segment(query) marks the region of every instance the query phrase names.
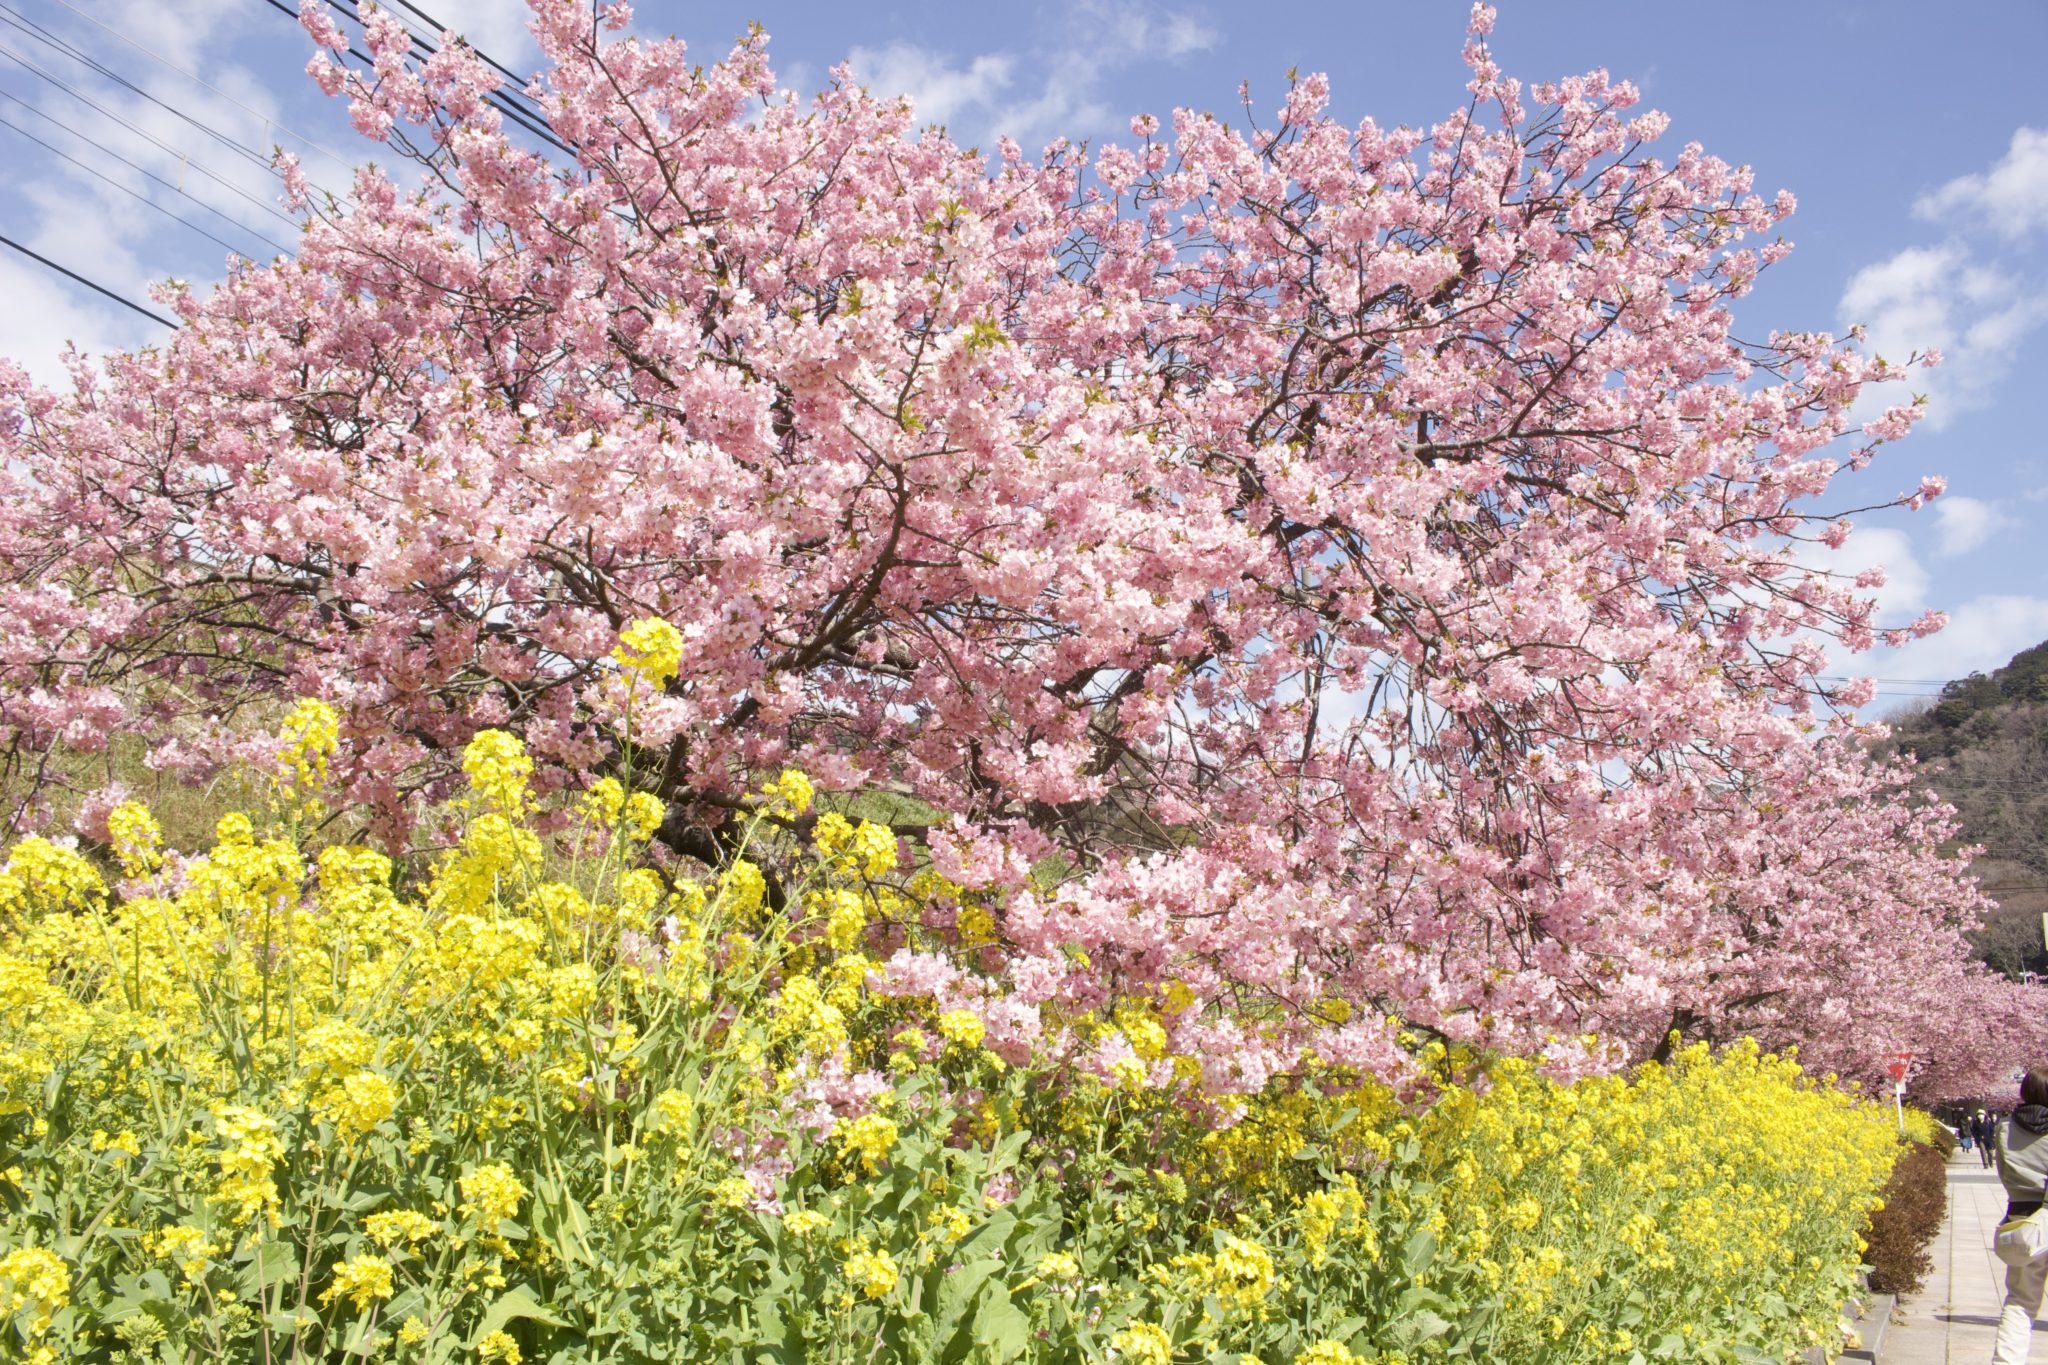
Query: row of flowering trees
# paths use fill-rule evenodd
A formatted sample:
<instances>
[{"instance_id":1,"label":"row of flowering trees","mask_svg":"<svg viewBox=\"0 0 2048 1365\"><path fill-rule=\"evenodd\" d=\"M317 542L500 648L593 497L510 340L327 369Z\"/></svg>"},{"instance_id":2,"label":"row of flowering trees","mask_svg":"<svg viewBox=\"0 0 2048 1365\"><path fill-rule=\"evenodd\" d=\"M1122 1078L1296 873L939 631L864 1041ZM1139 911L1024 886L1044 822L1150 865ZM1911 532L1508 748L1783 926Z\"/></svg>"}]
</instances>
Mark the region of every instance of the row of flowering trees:
<instances>
[{"instance_id":1,"label":"row of flowering trees","mask_svg":"<svg viewBox=\"0 0 2048 1365\"><path fill-rule=\"evenodd\" d=\"M1857 395L1906 371L1815 332L1738 342L1729 309L1786 248L1769 235L1794 206L1694 145L1653 153L1666 122L1602 72L1527 89L1497 72L1474 9L1468 101L1428 131L1337 122L1319 77L1295 82L1271 122L1242 128L1186 109L1102 147L964 149L840 73L808 104L777 94L759 33L705 69L680 44L594 33L581 0L531 0L547 70L529 91L574 158L551 162L502 129L487 65L456 41L421 62L398 21L366 9L371 70L345 66L341 31L309 0L314 78L421 178L361 170L347 203L317 200L288 161L285 185L308 222L295 257L239 265L213 293L166 292L184 327L164 346L77 365L66 393L0 366L0 741L25 770L130 729L162 765L199 775L251 754L280 698L320 696L343 716L337 782L382 834L403 834L450 793L464 743L487 726L520 733L551 782L624 778L665 804L658 841L677 856L724 865L765 775L800 767L826 787L886 801L914 856L989 904L993 986L974 987L994 1049L1030 1050L1044 1010L1090 1010L1142 983L1177 982L1174 1053L1200 1058L1211 1090L1254 1092L1314 1054L1397 1079L1418 1035L1598 1070L1687 1038L1799 1043L1810 1063L1869 1078L1893 1051L1918 1053L1929 1092L1974 1092L2047 1042L2041 1001L1972 965L1963 935L1983 901L1949 851L1950 819L1864 752L1848 713L1869 691L1823 683L1826 650L1874 644L1874 575L1843 582L1808 565L1849 530L1822 502L1832 479L1911 427L1910 402L1858 423ZM675 628L675 676L651 690L609 661L620 628L651 617ZM883 976L943 994L945 967L903 954ZM40 818L47 782L13 813Z\"/></svg>"}]
</instances>

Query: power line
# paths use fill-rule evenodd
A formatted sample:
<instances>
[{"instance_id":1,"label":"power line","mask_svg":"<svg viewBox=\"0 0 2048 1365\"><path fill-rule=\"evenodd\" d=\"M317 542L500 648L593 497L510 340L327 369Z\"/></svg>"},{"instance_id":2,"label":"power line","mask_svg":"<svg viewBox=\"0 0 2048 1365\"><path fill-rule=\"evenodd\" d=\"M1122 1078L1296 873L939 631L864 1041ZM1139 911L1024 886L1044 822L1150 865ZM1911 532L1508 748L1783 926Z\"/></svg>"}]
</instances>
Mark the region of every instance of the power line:
<instances>
[{"instance_id":1,"label":"power line","mask_svg":"<svg viewBox=\"0 0 2048 1365\"><path fill-rule=\"evenodd\" d=\"M98 60L4 5L0 8L13 18L0 17L0 21L21 31L31 38L161 108L238 155L267 170L271 160L222 133L211 125L188 114L156 96Z\"/></svg>"},{"instance_id":2,"label":"power line","mask_svg":"<svg viewBox=\"0 0 2048 1365\"><path fill-rule=\"evenodd\" d=\"M490 91L483 97L488 104L527 132L566 154L574 154L573 149L553 132L545 117L537 111L528 112L515 105L497 91ZM415 51L429 57L437 50L423 40L408 27L407 32ZM268 4L297 24L298 14L281 0L265 0ZM375 59L352 45L345 49L347 54L373 69ZM336 0L343 13L362 25L360 14L345 0Z\"/></svg>"},{"instance_id":3,"label":"power line","mask_svg":"<svg viewBox=\"0 0 2048 1365\"><path fill-rule=\"evenodd\" d=\"M239 247L224 240L131 187L125 185L0 116L0 125L10 129L107 184L125 193L238 256L247 254Z\"/></svg>"},{"instance_id":4,"label":"power line","mask_svg":"<svg viewBox=\"0 0 2048 1365\"><path fill-rule=\"evenodd\" d=\"M59 78L50 74L0 42L0 54L10 58L43 80L53 85L167 153L256 207L296 226L292 219L277 207L254 197L217 173L132 123Z\"/></svg>"},{"instance_id":5,"label":"power line","mask_svg":"<svg viewBox=\"0 0 2048 1365\"><path fill-rule=\"evenodd\" d=\"M491 57L473 44L469 44L473 52L487 64L515 83L522 94L528 77L522 77ZM432 27L437 34L445 34L450 30L417 5L407 0L397 0L398 4ZM541 116L537 108L534 115Z\"/></svg>"},{"instance_id":6,"label":"power line","mask_svg":"<svg viewBox=\"0 0 2048 1365\"><path fill-rule=\"evenodd\" d=\"M336 164L352 172L356 165L338 152L318 141L297 131L213 85L197 74L111 27L65 0L55 0L59 5L169 69L187 78L231 104L308 147L323 154Z\"/></svg>"},{"instance_id":7,"label":"power line","mask_svg":"<svg viewBox=\"0 0 2048 1365\"><path fill-rule=\"evenodd\" d=\"M289 249L262 233L248 227L175 185L66 124L44 113L6 91L0 89L0 99L7 99L36 114L159 185L171 190L240 230L249 232L282 253L289 254ZM46 142L1 116L0 123L109 184L142 200L231 251L241 253L239 248L216 237L85 163Z\"/></svg>"},{"instance_id":8,"label":"power line","mask_svg":"<svg viewBox=\"0 0 2048 1365\"><path fill-rule=\"evenodd\" d=\"M520 127L566 153L572 150L555 135L544 114L523 95L524 80L464 39L464 44L480 59L517 84L510 95L503 90L492 91L484 97ZM416 54L424 59L433 56L438 48L406 25L406 31ZM362 24L359 0L335 0L336 4ZM449 31L415 5L403 4L405 8L435 27L437 35Z\"/></svg>"},{"instance_id":9,"label":"power line","mask_svg":"<svg viewBox=\"0 0 2048 1365\"><path fill-rule=\"evenodd\" d=\"M172 320L143 307L88 278L59 264L4 235L0 235L0 243L68 278L91 289L118 304L175 330L179 324Z\"/></svg>"}]
</instances>

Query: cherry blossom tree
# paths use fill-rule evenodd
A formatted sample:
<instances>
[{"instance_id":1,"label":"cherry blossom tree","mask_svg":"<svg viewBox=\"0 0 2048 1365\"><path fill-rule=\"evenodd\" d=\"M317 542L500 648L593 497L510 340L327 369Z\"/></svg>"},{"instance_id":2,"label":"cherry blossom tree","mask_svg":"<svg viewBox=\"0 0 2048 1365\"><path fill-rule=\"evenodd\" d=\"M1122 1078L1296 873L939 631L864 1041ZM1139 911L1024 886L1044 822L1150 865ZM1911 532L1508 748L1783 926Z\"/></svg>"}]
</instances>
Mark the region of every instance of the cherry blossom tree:
<instances>
[{"instance_id":1,"label":"cherry blossom tree","mask_svg":"<svg viewBox=\"0 0 2048 1365\"><path fill-rule=\"evenodd\" d=\"M1669 1028L1821 1029L1865 939L1885 939L1898 1005L1872 1043L1927 1045L1940 1021L1912 987L1965 975L1954 932L1979 905L1939 833L1858 756L1846 717L1868 688L1822 686L1825 650L1873 644L1875 572L1848 583L1808 566L1849 524L1819 503L1834 478L1910 428L1914 405L1852 419L1862 388L1905 372L1818 332L1738 341L1730 308L1787 249L1772 233L1794 206L1693 144L1657 154L1667 121L1602 72L1526 89L1496 70L1475 9L1463 106L1428 131L1336 122L1319 76L1293 82L1276 116L1136 118L1123 145L967 150L841 72L808 104L777 93L760 33L701 70L679 44L595 34L578 0L531 0L546 70L528 90L573 156L551 162L502 127L487 66L455 41L420 63L399 23L366 10L371 71L344 67L340 31L310 2L311 72L367 135L418 162L417 185L364 169L348 203L316 203L290 164L285 184L308 221L296 257L238 267L212 294L166 293L184 326L164 347L76 365L68 394L0 369L0 728L19 763L132 728L162 764L200 772L235 755L246 717L295 694L325 697L346 715L345 790L398 831L444 794L458 747L481 726L515 729L558 775L617 770L624 754L617 632L652 616L681 633L679 675L632 706L633 777L669 804L668 847L719 862L764 778L795 765L829 788L897 796L898 830L958 886L1000 899L1002 966L985 978L903 954L876 979L981 1010L996 1046L1035 1047L1041 1009L1156 997L1217 1089L1246 1089L1317 1055L1398 1072L1405 1029L1591 1065L1652 1051Z\"/></svg>"},{"instance_id":2,"label":"cherry blossom tree","mask_svg":"<svg viewBox=\"0 0 2048 1365\"><path fill-rule=\"evenodd\" d=\"M1873 763L1861 748L1833 740L1790 748L1748 796L1719 802L1707 837L1717 852L1708 886L1687 879L1658 909L1691 917L1673 941L1687 946L1658 969L1674 1010L1668 1026L1687 1035L1722 1040L1749 1035L1774 1048L1797 1047L1810 1068L1888 1086L1882 1065L1901 1053L1912 1057L1912 1086L1923 1097L1973 1096L2010 1081L2013 1059L2048 1055L2048 1029L2039 992L2021 989L1977 960L1967 937L1990 902L1956 875L1970 849L1948 858L1930 855L1953 844L1958 832L1954 810L1914 787L1911 760ZM1647 1020L1616 1028L1639 1037Z\"/></svg>"}]
</instances>

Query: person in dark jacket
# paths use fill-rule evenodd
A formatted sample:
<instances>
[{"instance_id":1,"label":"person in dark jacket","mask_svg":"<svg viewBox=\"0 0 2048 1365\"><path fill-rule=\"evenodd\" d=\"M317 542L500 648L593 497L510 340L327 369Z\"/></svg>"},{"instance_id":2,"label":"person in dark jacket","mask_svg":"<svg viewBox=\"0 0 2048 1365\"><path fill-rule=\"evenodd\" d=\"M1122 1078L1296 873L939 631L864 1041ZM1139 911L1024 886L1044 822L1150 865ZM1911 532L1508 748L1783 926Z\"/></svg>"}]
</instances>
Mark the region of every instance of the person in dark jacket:
<instances>
[{"instance_id":1,"label":"person in dark jacket","mask_svg":"<svg viewBox=\"0 0 2048 1365\"><path fill-rule=\"evenodd\" d=\"M1985 1110L1979 1109L1971 1122L1976 1139L1976 1144L1982 1166L1986 1168L1991 1168L1994 1162L1993 1146L1996 1135L1997 1122L1986 1115Z\"/></svg>"},{"instance_id":2,"label":"person in dark jacket","mask_svg":"<svg viewBox=\"0 0 2048 1365\"><path fill-rule=\"evenodd\" d=\"M2034 1067L2027 1072L2020 1087L2020 1105L2009 1118L1994 1124L1993 1141L1997 1170L2009 1200L2005 1220L1999 1224L1994 1241L1994 1253L2006 1266L2006 1286L1993 1359L1994 1365L2026 1365L2034 1320L2048 1284L2048 1218L2042 1213L2048 1198L2048 1067Z\"/></svg>"}]
</instances>

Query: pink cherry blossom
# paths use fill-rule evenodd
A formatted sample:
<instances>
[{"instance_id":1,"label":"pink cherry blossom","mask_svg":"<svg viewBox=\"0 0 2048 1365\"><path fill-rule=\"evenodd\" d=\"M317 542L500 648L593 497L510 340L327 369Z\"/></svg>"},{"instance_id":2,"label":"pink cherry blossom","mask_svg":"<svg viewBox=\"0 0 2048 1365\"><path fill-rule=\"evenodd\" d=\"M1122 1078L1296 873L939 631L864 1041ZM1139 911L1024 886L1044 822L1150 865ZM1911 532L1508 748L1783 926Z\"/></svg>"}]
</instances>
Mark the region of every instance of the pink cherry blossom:
<instances>
[{"instance_id":1,"label":"pink cherry blossom","mask_svg":"<svg viewBox=\"0 0 2048 1365\"><path fill-rule=\"evenodd\" d=\"M1254 1090L1316 1052L1394 1077L1407 1032L1544 1057L1564 1073L1649 1055L1667 1035L1768 1037L1864 1079L1894 1049L1927 1055L1927 1086L1965 1090L2042 1040L2042 1001L1972 967L1961 934L1984 902L1944 843L1948 819L1863 750L1823 646L1877 643L1874 586L1812 572L1796 549L1847 534L1825 495L1920 416L1908 402L1859 427L1847 415L1863 386L1907 376L1820 331L1742 342L1732 310L1784 250L1769 238L1794 205L1695 144L1658 148L1665 122L1604 71L1526 87L1499 72L1472 11L1469 96L1428 130L1338 123L1321 76L1293 84L1272 127L1239 127L1188 108L1131 125L1140 147L970 154L838 71L810 103L777 102L763 34L701 68L676 40L594 39L582 0L530 0L546 69L529 92L574 157L538 155L482 100L497 78L460 44L420 63L395 20L369 21L370 73L341 66L338 29L309 1L314 77L419 177L362 169L349 202L308 226L294 258L167 298L186 325L163 347L111 356L60 394L0 364L0 741L18 758L137 733L162 767L201 774L251 753L250 723L286 696L320 695L345 715L339 782L395 836L450 790L459 746L483 725L519 730L559 783L617 765L628 686L609 659L621 626L658 615L686 642L681 675L633 704L638 777L670 804L669 847L716 860L761 780L796 765L828 787L890 790L946 814L904 826L943 876L1002 900L985 976L899 954L877 988L957 998L1011 1055L1041 1046L1039 1014L1174 997L1170 1035L1218 1090Z\"/></svg>"}]
</instances>

